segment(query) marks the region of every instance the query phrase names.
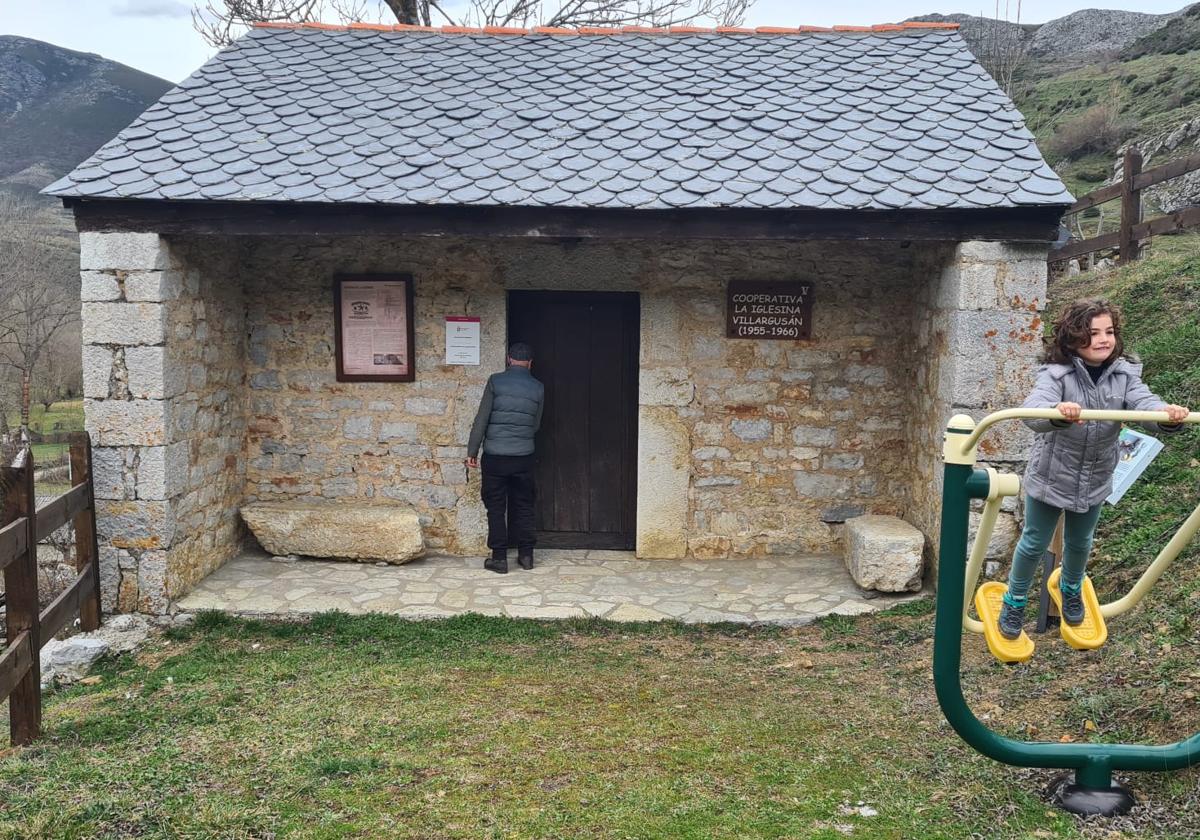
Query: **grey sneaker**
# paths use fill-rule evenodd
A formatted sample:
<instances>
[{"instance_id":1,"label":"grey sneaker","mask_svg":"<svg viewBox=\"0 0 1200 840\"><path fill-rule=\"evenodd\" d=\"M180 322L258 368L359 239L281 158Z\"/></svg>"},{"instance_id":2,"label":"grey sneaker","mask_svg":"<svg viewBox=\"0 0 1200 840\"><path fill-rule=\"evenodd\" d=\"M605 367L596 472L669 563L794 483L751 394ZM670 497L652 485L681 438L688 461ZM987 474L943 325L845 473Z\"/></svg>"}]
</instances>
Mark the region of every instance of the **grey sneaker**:
<instances>
[{"instance_id":1,"label":"grey sneaker","mask_svg":"<svg viewBox=\"0 0 1200 840\"><path fill-rule=\"evenodd\" d=\"M1069 593L1060 589L1062 602L1061 609L1062 618L1068 625L1077 626L1083 622L1085 615L1085 608L1082 600L1081 593Z\"/></svg>"},{"instance_id":2,"label":"grey sneaker","mask_svg":"<svg viewBox=\"0 0 1200 840\"><path fill-rule=\"evenodd\" d=\"M1002 605L998 623L999 631L1003 637L1009 640L1015 640L1020 637L1023 629L1024 613L1024 608L1013 607L1006 600Z\"/></svg>"}]
</instances>

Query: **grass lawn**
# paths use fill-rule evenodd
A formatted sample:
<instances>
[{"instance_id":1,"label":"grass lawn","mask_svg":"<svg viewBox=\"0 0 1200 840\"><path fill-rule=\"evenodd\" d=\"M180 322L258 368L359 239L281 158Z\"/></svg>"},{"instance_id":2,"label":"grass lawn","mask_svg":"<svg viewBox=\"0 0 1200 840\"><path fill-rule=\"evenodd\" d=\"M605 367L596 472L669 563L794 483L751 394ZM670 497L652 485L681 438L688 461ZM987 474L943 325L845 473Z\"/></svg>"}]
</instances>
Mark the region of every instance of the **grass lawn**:
<instances>
[{"instance_id":1,"label":"grass lawn","mask_svg":"<svg viewBox=\"0 0 1200 840\"><path fill-rule=\"evenodd\" d=\"M932 693L930 603L916 602L884 615L830 619L799 629L524 621L470 616L427 622L330 614L302 624L262 624L204 614L193 627L157 637L135 655L104 661L98 681L48 695L44 738L31 747L0 752L0 838L143 838L817 838L1070 838L1176 840L1200 837L1200 770L1124 776L1144 802L1124 819L1083 821L1046 806L1040 794L1055 772L1006 767L975 754L945 725ZM964 639L963 690L976 713L1003 735L1031 740L1168 743L1200 732L1200 547L1191 546L1137 610L1110 623L1110 642L1100 651L1076 653L1052 635L1039 638L1036 658L1024 666L1000 667L974 635ZM1052 300L1105 293L1126 308L1129 345L1145 359L1148 384L1169 400L1200 406L1200 238L1156 238L1152 258L1115 273L1087 273L1054 285ZM1105 600L1126 589L1197 501L1200 430L1179 433L1122 502L1101 520L1091 571Z\"/></svg>"},{"instance_id":2,"label":"grass lawn","mask_svg":"<svg viewBox=\"0 0 1200 840\"><path fill-rule=\"evenodd\" d=\"M733 837L841 838L1196 837L1198 772L1137 776L1134 787L1154 804L1121 821L1084 823L1048 807L1038 795L1053 773L1000 766L972 752L941 720L929 677L932 622L926 601L888 616L827 620L814 627L790 630L509 620L476 616L417 623L386 617L321 616L306 624L262 624L203 614L195 627L161 636L136 655L107 662L98 684L62 690L47 700L44 739L31 747L0 754L0 837L449 837L692 838ZM1096 654L1075 654L1049 639L1031 666L1005 669L989 659L979 638L967 639L963 677L974 706L1005 734L1051 739L1171 738L1192 734L1197 709L1158 674L1131 663L1121 642ZM879 813L862 817L859 802Z\"/></svg>"},{"instance_id":3,"label":"grass lawn","mask_svg":"<svg viewBox=\"0 0 1200 840\"><path fill-rule=\"evenodd\" d=\"M33 451L34 464L40 467L49 464L58 464L64 460L66 454L69 450L69 445L65 444L36 444L31 447Z\"/></svg>"},{"instance_id":4,"label":"grass lawn","mask_svg":"<svg viewBox=\"0 0 1200 840\"><path fill-rule=\"evenodd\" d=\"M42 404L33 404L30 408L30 426L33 431L43 434L65 433L84 430L84 413L82 400L54 402L48 412ZM7 422L11 428L18 428L20 424L20 411L8 413Z\"/></svg>"}]
</instances>

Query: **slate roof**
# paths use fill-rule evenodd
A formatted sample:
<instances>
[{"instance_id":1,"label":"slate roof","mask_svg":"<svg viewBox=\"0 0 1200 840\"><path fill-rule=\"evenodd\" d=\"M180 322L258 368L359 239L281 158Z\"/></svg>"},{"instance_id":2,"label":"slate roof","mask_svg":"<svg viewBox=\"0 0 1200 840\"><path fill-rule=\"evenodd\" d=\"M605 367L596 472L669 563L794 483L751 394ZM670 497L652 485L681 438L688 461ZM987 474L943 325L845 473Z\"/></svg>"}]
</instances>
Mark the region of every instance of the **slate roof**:
<instances>
[{"instance_id":1,"label":"slate roof","mask_svg":"<svg viewBox=\"0 0 1200 840\"><path fill-rule=\"evenodd\" d=\"M62 197L270 202L616 208L931 209L1069 205L1074 200L1041 156L1019 113L972 56L956 32L942 24L905 25L827 30L532 30L422 30L416 27L266 26L254 29L200 68L75 170L44 191Z\"/></svg>"}]
</instances>

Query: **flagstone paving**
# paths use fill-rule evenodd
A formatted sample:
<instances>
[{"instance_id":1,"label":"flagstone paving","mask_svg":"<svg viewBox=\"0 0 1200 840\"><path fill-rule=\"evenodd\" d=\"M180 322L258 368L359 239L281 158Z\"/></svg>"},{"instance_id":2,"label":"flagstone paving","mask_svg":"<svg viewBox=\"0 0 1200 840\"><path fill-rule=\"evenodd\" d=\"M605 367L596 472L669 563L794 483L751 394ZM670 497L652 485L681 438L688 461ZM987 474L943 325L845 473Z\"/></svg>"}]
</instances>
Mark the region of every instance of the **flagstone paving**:
<instances>
[{"instance_id":1,"label":"flagstone paving","mask_svg":"<svg viewBox=\"0 0 1200 840\"><path fill-rule=\"evenodd\" d=\"M867 593L855 586L839 557L816 555L744 559L666 561L636 559L631 551L541 550L535 568L527 572L511 561L509 574L500 575L484 570L479 558L432 556L398 566L305 559L273 558L261 552L245 552L203 580L177 604L184 611L215 609L242 615L298 616L332 610L355 614L378 612L414 618L446 617L469 612L527 618L600 617L615 621L653 621L671 619L692 623L728 621L742 623L804 624L826 614L851 615L883 609L916 596Z\"/></svg>"}]
</instances>

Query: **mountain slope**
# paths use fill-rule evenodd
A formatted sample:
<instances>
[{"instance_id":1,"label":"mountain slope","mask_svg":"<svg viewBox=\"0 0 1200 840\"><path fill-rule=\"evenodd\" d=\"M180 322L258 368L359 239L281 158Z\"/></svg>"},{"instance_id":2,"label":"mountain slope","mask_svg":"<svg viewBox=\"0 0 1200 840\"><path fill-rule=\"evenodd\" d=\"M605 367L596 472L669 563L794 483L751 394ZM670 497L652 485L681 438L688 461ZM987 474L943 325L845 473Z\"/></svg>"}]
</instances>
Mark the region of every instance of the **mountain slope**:
<instances>
[{"instance_id":1,"label":"mountain slope","mask_svg":"<svg viewBox=\"0 0 1200 840\"><path fill-rule=\"evenodd\" d=\"M170 82L94 55L77 52L28 38L0 35L0 183L20 191L35 191L71 169L128 124L171 87Z\"/></svg>"},{"instance_id":2,"label":"mountain slope","mask_svg":"<svg viewBox=\"0 0 1200 840\"><path fill-rule=\"evenodd\" d=\"M1112 10L1085 9L1048 22L1038 28L1030 43L1030 55L1039 58L1059 59L1065 57L1097 59L1107 54L1118 52L1140 38L1162 28L1182 12L1160 15Z\"/></svg>"},{"instance_id":3,"label":"mountain slope","mask_svg":"<svg viewBox=\"0 0 1200 840\"><path fill-rule=\"evenodd\" d=\"M1134 143L1143 153L1144 167L1151 167L1200 149L1200 3L1161 17L1156 29L1125 27L1120 55L1114 51L1118 45L1100 23L1111 19L1096 12L1088 26L1074 32L1063 30L1055 38L1109 47L1100 53L1073 53L1074 59L1031 53L1013 87L1013 98L1050 163L1076 195L1082 195L1119 177L1121 151ZM1200 178L1195 174L1149 190L1144 196L1147 213L1169 212L1200 202ZM1061 20L1076 19L1088 13L1077 13ZM1093 55L1091 61L1079 61L1079 56Z\"/></svg>"},{"instance_id":4,"label":"mountain slope","mask_svg":"<svg viewBox=\"0 0 1200 840\"><path fill-rule=\"evenodd\" d=\"M1179 17L1169 26L1163 26L1141 37L1123 50L1121 57L1128 60L1152 54L1181 54L1200 49L1200 4L1196 4L1180 13Z\"/></svg>"},{"instance_id":5,"label":"mountain slope","mask_svg":"<svg viewBox=\"0 0 1200 840\"><path fill-rule=\"evenodd\" d=\"M69 295L79 298L78 241L70 215L57 200L39 195L37 191L66 173L127 125L172 86L169 82L95 55L80 53L31 39L0 34L0 213L7 207L14 218L0 218L0 237L25 236L30 226L44 236L36 263L42 277L63 284ZM35 381L60 383L66 392L77 394L81 387L79 326L77 322L56 334L43 364L34 373ZM0 411L13 411L18 403L14 369L0 365Z\"/></svg>"},{"instance_id":6,"label":"mountain slope","mask_svg":"<svg viewBox=\"0 0 1200 840\"><path fill-rule=\"evenodd\" d=\"M985 68L999 77L1016 64L1008 90L1047 159L1077 196L1086 193L1118 176L1122 151L1131 142L1141 148L1147 168L1200 149L1200 2L1167 14L1092 9L1082 10L1036 26L963 14L927 15L913 19L959 23L961 35ZM1147 210L1168 212L1200 202L1200 173L1195 173L1146 192Z\"/></svg>"},{"instance_id":7,"label":"mountain slope","mask_svg":"<svg viewBox=\"0 0 1200 840\"><path fill-rule=\"evenodd\" d=\"M1032 63L1058 65L1067 62L1077 65L1111 56L1161 32L1176 30L1167 24L1186 14L1187 8L1165 15L1126 11L1086 9L1040 24L1019 23L967 14L931 14L915 17L908 20L959 23L961 35L975 55L982 59L999 46L1004 49L1009 44L1027 54ZM1200 9L1199 3L1192 9Z\"/></svg>"}]
</instances>

